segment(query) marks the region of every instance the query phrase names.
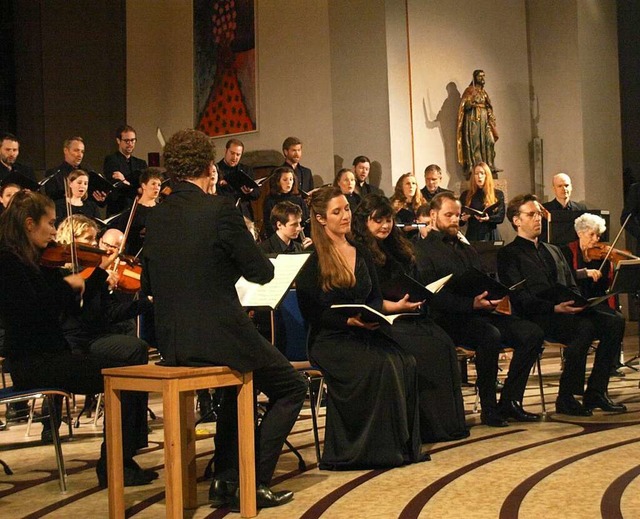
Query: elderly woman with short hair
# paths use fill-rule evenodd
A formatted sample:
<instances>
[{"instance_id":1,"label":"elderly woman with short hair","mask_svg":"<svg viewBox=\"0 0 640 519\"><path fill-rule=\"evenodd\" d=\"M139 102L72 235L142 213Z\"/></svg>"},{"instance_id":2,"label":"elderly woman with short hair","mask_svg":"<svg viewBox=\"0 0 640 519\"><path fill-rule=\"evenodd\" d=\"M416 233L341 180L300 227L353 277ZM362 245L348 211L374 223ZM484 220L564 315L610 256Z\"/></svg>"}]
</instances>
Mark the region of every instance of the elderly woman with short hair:
<instances>
[{"instance_id":1,"label":"elderly woman with short hair","mask_svg":"<svg viewBox=\"0 0 640 519\"><path fill-rule=\"evenodd\" d=\"M574 228L579 239L563 247L563 252L572 270L581 293L586 298L598 297L605 294L613 279L613 270L611 262L607 261L601 268L602 260L590 260L587 251L598 243L602 234L606 231L606 221L601 217L590 213L586 213L575 219ZM618 310L617 297L611 296L607 301L593 307L592 311L609 314L610 318L615 320L624 331L625 319ZM611 375L618 376L625 376L617 369L621 366L619 349L611 368Z\"/></svg>"}]
</instances>

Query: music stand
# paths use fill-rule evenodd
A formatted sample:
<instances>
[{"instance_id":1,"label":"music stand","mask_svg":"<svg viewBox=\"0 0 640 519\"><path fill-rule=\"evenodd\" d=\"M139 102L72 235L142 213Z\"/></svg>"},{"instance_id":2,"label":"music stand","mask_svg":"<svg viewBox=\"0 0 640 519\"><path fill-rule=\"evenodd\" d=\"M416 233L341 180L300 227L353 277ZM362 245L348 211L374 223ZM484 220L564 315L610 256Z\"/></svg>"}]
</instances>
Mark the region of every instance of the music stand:
<instances>
[{"instance_id":1,"label":"music stand","mask_svg":"<svg viewBox=\"0 0 640 519\"><path fill-rule=\"evenodd\" d=\"M613 294L620 293L634 294L635 300L640 312L640 260L622 260L616 265L613 282L608 292ZM635 371L639 369L629 365L640 357L640 336L639 334L638 353L623 365Z\"/></svg>"}]
</instances>

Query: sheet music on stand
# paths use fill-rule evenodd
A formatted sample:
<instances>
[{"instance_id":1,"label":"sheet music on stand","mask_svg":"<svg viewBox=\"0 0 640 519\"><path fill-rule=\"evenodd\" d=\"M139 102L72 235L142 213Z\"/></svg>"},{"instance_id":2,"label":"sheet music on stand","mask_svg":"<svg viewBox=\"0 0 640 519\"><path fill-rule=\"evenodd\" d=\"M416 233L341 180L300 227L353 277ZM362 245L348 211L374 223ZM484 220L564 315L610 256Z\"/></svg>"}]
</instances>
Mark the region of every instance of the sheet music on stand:
<instances>
[{"instance_id":1,"label":"sheet music on stand","mask_svg":"<svg viewBox=\"0 0 640 519\"><path fill-rule=\"evenodd\" d=\"M297 275L310 256L311 252L301 252L303 253L285 254L280 254L273 258L269 258L274 266L274 277L269 283L262 285L247 281L243 276L235 284L239 299L243 307L260 308L272 310L276 309L286 294L289 288Z\"/></svg>"}]
</instances>

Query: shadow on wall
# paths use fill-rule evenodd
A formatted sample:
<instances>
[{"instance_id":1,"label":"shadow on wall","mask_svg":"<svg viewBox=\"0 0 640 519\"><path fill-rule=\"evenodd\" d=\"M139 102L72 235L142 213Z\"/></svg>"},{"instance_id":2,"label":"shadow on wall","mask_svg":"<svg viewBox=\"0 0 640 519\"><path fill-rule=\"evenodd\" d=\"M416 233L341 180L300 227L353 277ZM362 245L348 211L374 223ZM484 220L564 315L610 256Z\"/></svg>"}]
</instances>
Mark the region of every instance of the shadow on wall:
<instances>
[{"instance_id":1,"label":"shadow on wall","mask_svg":"<svg viewBox=\"0 0 640 519\"><path fill-rule=\"evenodd\" d=\"M433 113L430 103L430 99L427 92L427 100L423 99L423 110L425 121L425 126L428 130L438 128L440 132L440 137L443 144L445 159L443 170L450 174L449 187L465 182L466 178L462 169L457 160L457 118L458 108L460 104L461 96L457 86L454 82L449 82L446 87L447 93L447 97L443 103L437 115L434 119L429 119L429 113ZM426 164L421 167L422 171L429 164Z\"/></svg>"}]
</instances>

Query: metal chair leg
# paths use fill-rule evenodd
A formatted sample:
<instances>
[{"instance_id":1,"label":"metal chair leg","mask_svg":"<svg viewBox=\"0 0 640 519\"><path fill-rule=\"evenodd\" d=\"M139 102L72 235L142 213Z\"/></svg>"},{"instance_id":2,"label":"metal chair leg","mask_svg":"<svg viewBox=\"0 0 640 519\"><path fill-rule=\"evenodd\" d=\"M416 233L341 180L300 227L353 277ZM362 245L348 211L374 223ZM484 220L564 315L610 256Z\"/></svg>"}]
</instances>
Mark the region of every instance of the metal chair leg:
<instances>
[{"instance_id":1,"label":"metal chair leg","mask_svg":"<svg viewBox=\"0 0 640 519\"><path fill-rule=\"evenodd\" d=\"M539 354L536 360L536 364L538 375L539 386L541 402L543 416L547 415L545 398L544 391L543 378L541 368L541 354Z\"/></svg>"},{"instance_id":2,"label":"metal chair leg","mask_svg":"<svg viewBox=\"0 0 640 519\"><path fill-rule=\"evenodd\" d=\"M60 438L55 417L55 404L52 397L47 394L44 398L48 405L49 411L49 418L51 427L53 444L54 446L58 470L61 492L66 493L67 489L66 480L66 474L62 452Z\"/></svg>"},{"instance_id":3,"label":"metal chair leg","mask_svg":"<svg viewBox=\"0 0 640 519\"><path fill-rule=\"evenodd\" d=\"M321 456L320 451L320 444L318 428L317 413L315 393L313 387L312 383L313 379L308 373L305 373L305 378L306 378L309 396L309 401L310 409L312 417L312 425L314 436L314 443L317 463L319 464ZM320 378L320 388L323 384L323 378Z\"/></svg>"}]
</instances>

